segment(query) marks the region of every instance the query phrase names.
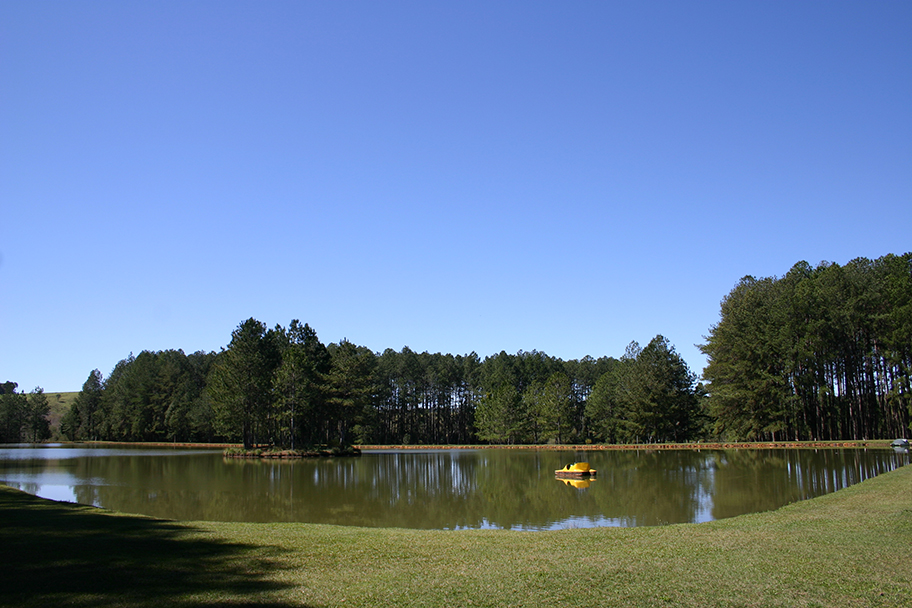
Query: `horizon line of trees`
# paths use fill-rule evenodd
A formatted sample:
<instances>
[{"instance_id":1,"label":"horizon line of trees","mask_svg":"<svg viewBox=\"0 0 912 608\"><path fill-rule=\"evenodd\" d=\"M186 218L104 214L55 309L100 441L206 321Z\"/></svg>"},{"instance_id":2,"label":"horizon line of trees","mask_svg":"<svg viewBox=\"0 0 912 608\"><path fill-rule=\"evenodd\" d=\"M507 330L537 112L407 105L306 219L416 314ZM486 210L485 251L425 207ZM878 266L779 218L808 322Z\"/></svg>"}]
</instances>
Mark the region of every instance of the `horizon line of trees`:
<instances>
[{"instance_id":1,"label":"horizon line of trees","mask_svg":"<svg viewBox=\"0 0 912 608\"><path fill-rule=\"evenodd\" d=\"M899 256L890 254L873 261L859 257L845 265L823 262L816 267L800 261L783 278L744 277L722 301L720 318L701 347L709 362L703 373L709 395L709 411L715 422L714 433L737 439L807 440L862 439L904 436L909 429L912 402L912 252Z\"/></svg>"},{"instance_id":2,"label":"horizon line of trees","mask_svg":"<svg viewBox=\"0 0 912 608\"><path fill-rule=\"evenodd\" d=\"M94 369L60 426L64 438L130 441L242 442L247 446L266 444L295 448L318 445L377 444L505 444L655 442L706 440L820 440L904 437L912 417L912 253L870 260L859 258L845 265L797 263L783 278L744 277L721 302L720 319L700 347L709 360L701 384L665 337L658 335L644 347L632 341L623 356L564 361L539 351L487 356L416 353L407 347L378 353L344 340L324 346L310 326L293 319L289 326L270 329L252 317L238 326L221 352L145 351L120 361L107 378ZM29 425L27 412L42 411L40 388L34 398L15 393L14 382L0 394L0 440L44 436Z\"/></svg>"},{"instance_id":3,"label":"horizon line of trees","mask_svg":"<svg viewBox=\"0 0 912 608\"><path fill-rule=\"evenodd\" d=\"M268 444L295 449L318 445L383 444L473 444L481 442L512 444L570 443L618 441L681 441L700 438L706 427L697 379L664 336L656 336L645 349L633 342L620 360L608 357L564 361L537 351L493 355L482 360L475 352L459 356L388 349L379 354L345 340L325 346L311 327L294 319L289 326L270 329L252 317L235 328L230 344L220 352L185 354L178 350L140 353L120 361L107 378L94 369L61 423L61 434L70 439L195 442L238 441L249 447Z\"/></svg>"}]
</instances>

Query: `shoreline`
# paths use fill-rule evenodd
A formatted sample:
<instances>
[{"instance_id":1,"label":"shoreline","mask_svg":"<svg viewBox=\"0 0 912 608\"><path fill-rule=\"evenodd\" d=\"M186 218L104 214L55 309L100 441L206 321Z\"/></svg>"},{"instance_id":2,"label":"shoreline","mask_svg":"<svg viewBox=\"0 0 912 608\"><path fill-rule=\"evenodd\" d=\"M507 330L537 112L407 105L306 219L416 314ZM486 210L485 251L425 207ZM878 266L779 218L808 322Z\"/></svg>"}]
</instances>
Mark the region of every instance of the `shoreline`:
<instances>
[{"instance_id":1,"label":"shoreline","mask_svg":"<svg viewBox=\"0 0 912 608\"><path fill-rule=\"evenodd\" d=\"M337 448L329 449L319 449L303 450L259 448L248 449L240 448L228 448L224 450L223 457L234 459L266 459L289 460L320 458L357 457L361 455L361 449L356 447L350 447L342 449Z\"/></svg>"},{"instance_id":2,"label":"shoreline","mask_svg":"<svg viewBox=\"0 0 912 608\"><path fill-rule=\"evenodd\" d=\"M698 450L709 449L713 450L732 449L827 449L850 448L889 448L891 440L835 441L818 441L796 442L791 441L775 442L726 442L639 444L571 444L549 445L430 445L362 445L356 446L363 450L456 450L503 449L526 450L563 451L663 450Z\"/></svg>"},{"instance_id":3,"label":"shoreline","mask_svg":"<svg viewBox=\"0 0 912 608\"><path fill-rule=\"evenodd\" d=\"M467 450L499 449L557 451L602 451L625 450L705 450L750 449L791 449L890 448L892 439L870 440L749 442L706 442L627 444L556 444L548 445L526 444L492 444L398 445L368 444L350 446L358 450ZM151 442L82 441L78 442L48 442L47 445L75 445L79 444L109 446L122 446L176 448L243 449L243 445L238 443ZM252 449L268 450L269 446L260 446ZM314 451L315 453L332 452L328 449Z\"/></svg>"}]
</instances>

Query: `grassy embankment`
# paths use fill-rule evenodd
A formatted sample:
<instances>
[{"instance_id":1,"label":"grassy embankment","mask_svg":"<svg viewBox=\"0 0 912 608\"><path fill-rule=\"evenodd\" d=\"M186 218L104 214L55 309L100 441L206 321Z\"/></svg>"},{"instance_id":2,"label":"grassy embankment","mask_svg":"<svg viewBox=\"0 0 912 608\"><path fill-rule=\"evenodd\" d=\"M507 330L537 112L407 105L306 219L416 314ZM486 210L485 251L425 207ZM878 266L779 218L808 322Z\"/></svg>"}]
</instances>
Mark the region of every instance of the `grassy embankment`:
<instances>
[{"instance_id":1,"label":"grassy embankment","mask_svg":"<svg viewBox=\"0 0 912 608\"><path fill-rule=\"evenodd\" d=\"M912 541L912 467L905 467L827 496L793 504L776 511L703 524L623 529L615 528L526 533L499 531L424 531L351 528L302 524L259 524L171 522L49 501L0 486L0 606L199 606L232 605L271 607L305 606L908 606L912 595L912 569L908 555Z\"/></svg>"},{"instance_id":2,"label":"grassy embankment","mask_svg":"<svg viewBox=\"0 0 912 608\"><path fill-rule=\"evenodd\" d=\"M60 429L60 421L65 414L71 407L73 402L79 394L79 392L65 392L61 393L45 393L49 403L50 409L49 418L52 435L51 440L56 441L61 440Z\"/></svg>"}]
</instances>

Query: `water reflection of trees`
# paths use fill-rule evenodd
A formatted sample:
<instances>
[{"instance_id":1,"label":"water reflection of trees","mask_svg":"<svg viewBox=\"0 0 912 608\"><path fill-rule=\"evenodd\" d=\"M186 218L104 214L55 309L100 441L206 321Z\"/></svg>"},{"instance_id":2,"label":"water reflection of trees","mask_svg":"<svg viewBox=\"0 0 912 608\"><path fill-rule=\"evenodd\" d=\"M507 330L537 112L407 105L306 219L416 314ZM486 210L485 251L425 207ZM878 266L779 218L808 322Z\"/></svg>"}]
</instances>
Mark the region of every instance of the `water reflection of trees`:
<instances>
[{"instance_id":1,"label":"water reflection of trees","mask_svg":"<svg viewBox=\"0 0 912 608\"><path fill-rule=\"evenodd\" d=\"M731 450L717 453L713 516L717 519L748 513L775 509L789 503L833 492L895 468L899 463L892 453L884 451L870 452L863 450L822 449L818 450Z\"/></svg>"},{"instance_id":2,"label":"water reflection of trees","mask_svg":"<svg viewBox=\"0 0 912 608\"><path fill-rule=\"evenodd\" d=\"M897 466L894 454L856 450L632 451L596 452L578 456L571 452L502 450L367 453L363 457L290 461L224 461L219 454L157 457L128 455L67 460L66 473L78 481L74 491L78 502L172 519L247 521L299 521L347 525L418 528L477 528L538 529L566 525L655 525L728 517L746 512L776 508L786 503L836 490ZM599 475L588 488L578 489L554 479L554 470L576 459L588 459Z\"/></svg>"},{"instance_id":3,"label":"water reflection of trees","mask_svg":"<svg viewBox=\"0 0 912 608\"><path fill-rule=\"evenodd\" d=\"M266 521L309 521L335 524L421 528L478 528L539 529L566 520L600 522L609 519L620 525L645 525L692 520L699 507L701 473L706 456L688 452L670 453L620 452L601 459L599 476L589 489L579 490L555 481L552 473L573 455L550 452L483 451L473 452L386 453L355 459L285 462L235 461L223 462L219 459L194 459L192 465L178 458L123 457L80 461L78 477L118 479L118 485L81 486L76 490L79 502L111 505L120 510L143 512L179 519L216 519Z\"/></svg>"},{"instance_id":4,"label":"water reflection of trees","mask_svg":"<svg viewBox=\"0 0 912 608\"><path fill-rule=\"evenodd\" d=\"M706 492L707 466L707 454L693 451L635 451L611 453L605 463L600 466L598 484L605 491L593 493L599 498L598 509L604 516L616 520L620 526L653 525L694 521L701 507L701 498Z\"/></svg>"}]
</instances>

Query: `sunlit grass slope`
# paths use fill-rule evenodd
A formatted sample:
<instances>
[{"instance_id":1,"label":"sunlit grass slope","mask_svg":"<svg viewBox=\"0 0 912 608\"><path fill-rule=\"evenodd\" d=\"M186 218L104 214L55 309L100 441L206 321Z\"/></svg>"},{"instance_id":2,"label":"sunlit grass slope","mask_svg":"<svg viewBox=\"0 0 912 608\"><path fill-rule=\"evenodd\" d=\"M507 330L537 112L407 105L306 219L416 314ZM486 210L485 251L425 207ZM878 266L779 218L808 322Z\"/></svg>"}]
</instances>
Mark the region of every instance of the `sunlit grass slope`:
<instances>
[{"instance_id":1,"label":"sunlit grass slope","mask_svg":"<svg viewBox=\"0 0 912 608\"><path fill-rule=\"evenodd\" d=\"M61 393L45 393L50 407L49 419L52 433L52 440L59 440L62 438L60 434L60 421L72 406L73 402L79 394L79 392L65 392Z\"/></svg>"},{"instance_id":2,"label":"sunlit grass slope","mask_svg":"<svg viewBox=\"0 0 912 608\"><path fill-rule=\"evenodd\" d=\"M519 533L500 531L426 531L350 528L301 524L178 523L105 512L97 509L43 500L0 486L1 605L14 606L393 606L912 606L912 467L904 467L836 493L769 512L709 523L626 529L611 528Z\"/></svg>"}]
</instances>

